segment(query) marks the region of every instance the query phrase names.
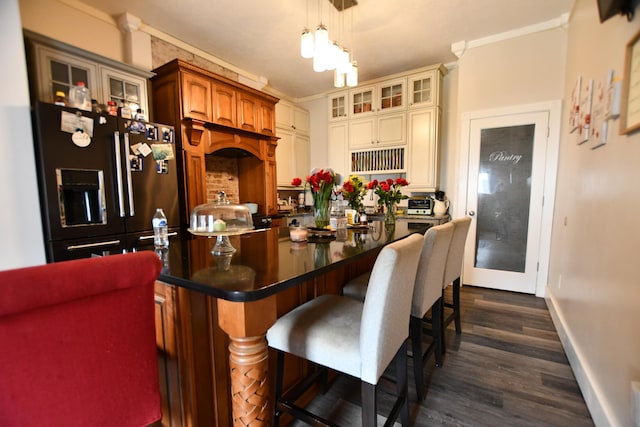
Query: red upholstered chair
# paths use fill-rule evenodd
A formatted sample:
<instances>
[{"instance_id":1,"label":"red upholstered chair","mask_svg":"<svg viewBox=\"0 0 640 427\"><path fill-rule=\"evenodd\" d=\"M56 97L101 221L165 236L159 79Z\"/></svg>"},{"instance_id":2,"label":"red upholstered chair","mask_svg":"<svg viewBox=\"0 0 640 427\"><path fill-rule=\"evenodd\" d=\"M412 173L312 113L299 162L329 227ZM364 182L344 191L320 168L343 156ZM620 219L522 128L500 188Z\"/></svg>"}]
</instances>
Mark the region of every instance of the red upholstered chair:
<instances>
[{"instance_id":1,"label":"red upholstered chair","mask_svg":"<svg viewBox=\"0 0 640 427\"><path fill-rule=\"evenodd\" d=\"M151 251L63 262L0 272L0 427L25 426L142 426L151 424L161 418L161 413L154 325L154 282L160 273L161 265L157 256Z\"/></svg>"}]
</instances>

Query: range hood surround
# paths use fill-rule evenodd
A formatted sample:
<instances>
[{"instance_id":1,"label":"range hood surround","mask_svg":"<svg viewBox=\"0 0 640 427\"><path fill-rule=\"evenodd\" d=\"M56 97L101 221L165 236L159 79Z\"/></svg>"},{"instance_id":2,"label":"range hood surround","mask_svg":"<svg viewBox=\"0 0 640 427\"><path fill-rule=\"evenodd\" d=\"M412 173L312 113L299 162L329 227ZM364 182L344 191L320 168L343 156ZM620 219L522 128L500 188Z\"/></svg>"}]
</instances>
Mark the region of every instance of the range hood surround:
<instances>
[{"instance_id":1,"label":"range hood surround","mask_svg":"<svg viewBox=\"0 0 640 427\"><path fill-rule=\"evenodd\" d=\"M275 139L262 138L250 132L245 133L216 126L206 128L207 134L204 143L204 151L206 159L206 189L208 201L214 200L219 190L225 191L229 200L235 203L253 202L258 204L260 213L267 213L267 202L264 190L266 177L269 169L268 164L275 156L275 151L277 144Z\"/></svg>"}]
</instances>

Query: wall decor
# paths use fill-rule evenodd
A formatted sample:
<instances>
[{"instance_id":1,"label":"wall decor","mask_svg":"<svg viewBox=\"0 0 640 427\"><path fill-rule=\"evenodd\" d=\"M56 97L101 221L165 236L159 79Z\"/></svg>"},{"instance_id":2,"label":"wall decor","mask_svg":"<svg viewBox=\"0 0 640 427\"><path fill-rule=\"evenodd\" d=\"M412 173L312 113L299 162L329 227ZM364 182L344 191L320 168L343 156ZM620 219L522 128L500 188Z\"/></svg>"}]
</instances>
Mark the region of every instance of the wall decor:
<instances>
[{"instance_id":1,"label":"wall decor","mask_svg":"<svg viewBox=\"0 0 640 427\"><path fill-rule=\"evenodd\" d=\"M640 130L640 34L639 30L626 45L625 58L625 66L623 84L623 98L621 114L620 134L628 134L635 131Z\"/></svg>"},{"instance_id":2,"label":"wall decor","mask_svg":"<svg viewBox=\"0 0 640 427\"><path fill-rule=\"evenodd\" d=\"M583 83L580 92L580 98L578 124L577 144L583 144L588 141L590 136L591 114L594 80L590 79Z\"/></svg>"},{"instance_id":3,"label":"wall decor","mask_svg":"<svg viewBox=\"0 0 640 427\"><path fill-rule=\"evenodd\" d=\"M590 139L593 144L590 148L594 149L605 145L607 141L608 123L605 112L606 106L606 96L608 87L611 82L599 80L594 83L594 88L592 102L592 111L590 121Z\"/></svg>"},{"instance_id":4,"label":"wall decor","mask_svg":"<svg viewBox=\"0 0 640 427\"><path fill-rule=\"evenodd\" d=\"M575 132L578 128L580 98L581 80L582 82L581 76L578 76L575 84L572 90L571 95L571 101L569 115L569 129L570 133Z\"/></svg>"}]
</instances>

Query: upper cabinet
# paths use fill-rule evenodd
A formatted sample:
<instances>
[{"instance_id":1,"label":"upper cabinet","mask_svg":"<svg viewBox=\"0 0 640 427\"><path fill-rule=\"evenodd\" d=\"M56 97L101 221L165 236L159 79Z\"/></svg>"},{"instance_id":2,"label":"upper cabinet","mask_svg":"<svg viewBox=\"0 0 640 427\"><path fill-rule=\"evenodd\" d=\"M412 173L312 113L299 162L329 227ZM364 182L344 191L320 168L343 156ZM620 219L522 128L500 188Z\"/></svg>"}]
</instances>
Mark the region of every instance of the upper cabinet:
<instances>
[{"instance_id":1,"label":"upper cabinet","mask_svg":"<svg viewBox=\"0 0 640 427\"><path fill-rule=\"evenodd\" d=\"M438 69L435 70L425 71L408 76L409 108L417 108L430 107L440 105L441 101L441 82L442 76Z\"/></svg>"},{"instance_id":2,"label":"upper cabinet","mask_svg":"<svg viewBox=\"0 0 640 427\"><path fill-rule=\"evenodd\" d=\"M114 101L117 106L129 108L133 113L140 109L148 113L147 79L153 74L129 65L115 61L25 30L25 39L28 55L28 61L33 101L39 101L53 103L56 92L60 91L69 96L69 88L82 80L91 92L91 97L101 104L106 104L110 101Z\"/></svg>"},{"instance_id":3,"label":"upper cabinet","mask_svg":"<svg viewBox=\"0 0 640 427\"><path fill-rule=\"evenodd\" d=\"M348 118L348 105L349 91L342 91L330 94L328 99L329 111L328 113L329 121L344 120Z\"/></svg>"},{"instance_id":4,"label":"upper cabinet","mask_svg":"<svg viewBox=\"0 0 640 427\"><path fill-rule=\"evenodd\" d=\"M276 135L278 138L278 145L276 149L277 175L277 183L278 187L290 187L293 177L299 177L303 178L309 174L310 170L310 116L307 110L288 101L282 100L276 106Z\"/></svg>"},{"instance_id":5,"label":"upper cabinet","mask_svg":"<svg viewBox=\"0 0 640 427\"><path fill-rule=\"evenodd\" d=\"M182 74L182 80L183 96L182 100L183 110L183 115L190 118L205 121L212 121L211 100L212 86L210 80L192 73L186 72Z\"/></svg>"},{"instance_id":6,"label":"upper cabinet","mask_svg":"<svg viewBox=\"0 0 640 427\"><path fill-rule=\"evenodd\" d=\"M446 70L441 64L407 72L368 82L347 91L339 91L328 94L329 118L328 140L330 166L346 175L353 173L372 176L376 175L403 174L410 183L409 191L422 192L433 191L438 188L440 171L440 141L441 83Z\"/></svg>"}]
</instances>

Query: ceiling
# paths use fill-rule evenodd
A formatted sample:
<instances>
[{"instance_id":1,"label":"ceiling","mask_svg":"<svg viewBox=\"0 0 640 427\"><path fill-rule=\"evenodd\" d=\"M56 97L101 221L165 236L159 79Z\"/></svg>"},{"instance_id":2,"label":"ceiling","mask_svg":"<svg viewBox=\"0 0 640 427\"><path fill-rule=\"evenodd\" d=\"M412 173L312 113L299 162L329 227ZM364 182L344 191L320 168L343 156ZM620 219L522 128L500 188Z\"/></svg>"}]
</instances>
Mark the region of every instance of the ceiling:
<instances>
[{"instance_id":1,"label":"ceiling","mask_svg":"<svg viewBox=\"0 0 640 427\"><path fill-rule=\"evenodd\" d=\"M573 0L357 0L357 5L338 14L328 0L78 0L114 17L127 12L140 18L145 24L198 48L256 76L264 77L270 86L278 92L293 98L301 98L333 90L333 72L313 73L311 60L302 58L299 53L299 36L304 26L315 27L319 22L318 8L322 7L325 24L329 27L330 34L342 26L341 14L345 14L345 36L340 38L353 52L359 66L360 82L428 65L455 61L457 57L451 51L451 43L477 39L554 19L570 11Z\"/></svg>"}]
</instances>

